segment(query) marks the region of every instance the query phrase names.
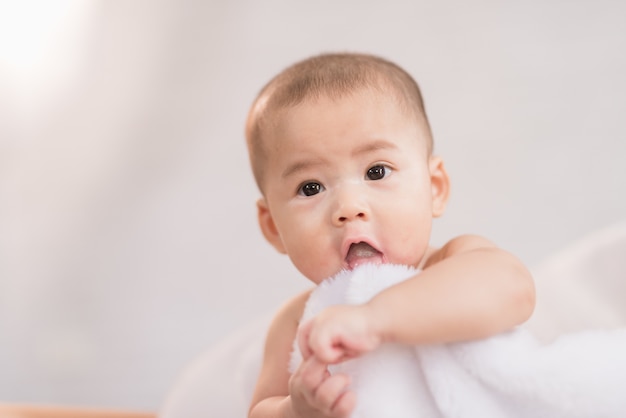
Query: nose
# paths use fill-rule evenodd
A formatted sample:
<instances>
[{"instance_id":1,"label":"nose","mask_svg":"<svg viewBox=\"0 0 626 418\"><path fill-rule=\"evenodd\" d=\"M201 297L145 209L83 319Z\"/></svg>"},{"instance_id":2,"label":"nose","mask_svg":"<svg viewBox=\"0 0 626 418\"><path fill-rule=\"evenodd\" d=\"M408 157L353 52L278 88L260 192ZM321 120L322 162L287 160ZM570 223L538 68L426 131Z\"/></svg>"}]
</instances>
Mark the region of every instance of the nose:
<instances>
[{"instance_id":1,"label":"nose","mask_svg":"<svg viewBox=\"0 0 626 418\"><path fill-rule=\"evenodd\" d=\"M335 226L341 226L348 222L356 220L369 220L369 208L365 201L365 196L359 192L358 188L349 190L344 188L336 193L335 207L332 214L332 221Z\"/></svg>"}]
</instances>

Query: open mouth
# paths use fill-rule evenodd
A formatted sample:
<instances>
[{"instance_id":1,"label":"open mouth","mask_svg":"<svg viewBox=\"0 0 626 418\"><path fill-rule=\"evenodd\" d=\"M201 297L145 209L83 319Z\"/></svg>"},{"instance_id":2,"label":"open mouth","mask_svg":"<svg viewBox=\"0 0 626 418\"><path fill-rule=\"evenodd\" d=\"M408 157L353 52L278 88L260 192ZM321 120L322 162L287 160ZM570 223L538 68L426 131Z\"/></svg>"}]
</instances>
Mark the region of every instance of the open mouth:
<instances>
[{"instance_id":1,"label":"open mouth","mask_svg":"<svg viewBox=\"0 0 626 418\"><path fill-rule=\"evenodd\" d=\"M361 242L351 244L346 257L346 262L350 270L351 270L363 264L381 264L384 262L382 253L366 242L361 241Z\"/></svg>"}]
</instances>

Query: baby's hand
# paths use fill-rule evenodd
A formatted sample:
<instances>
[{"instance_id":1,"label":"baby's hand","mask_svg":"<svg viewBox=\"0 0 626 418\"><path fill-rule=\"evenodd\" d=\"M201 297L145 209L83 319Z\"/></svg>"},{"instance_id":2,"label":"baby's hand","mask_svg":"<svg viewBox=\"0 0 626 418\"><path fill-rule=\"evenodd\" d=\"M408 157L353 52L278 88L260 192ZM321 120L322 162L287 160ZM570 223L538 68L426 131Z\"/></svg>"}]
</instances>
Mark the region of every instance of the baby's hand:
<instances>
[{"instance_id":1,"label":"baby's hand","mask_svg":"<svg viewBox=\"0 0 626 418\"><path fill-rule=\"evenodd\" d=\"M297 417L316 418L348 418L354 408L356 400L355 394L347 389L350 383L349 377L343 374L330 375L326 365L313 356L309 356L292 375L289 382L289 389L293 411Z\"/></svg>"},{"instance_id":2,"label":"baby's hand","mask_svg":"<svg viewBox=\"0 0 626 418\"><path fill-rule=\"evenodd\" d=\"M329 364L338 363L356 357L373 350L379 346L382 340L375 328L367 305L337 305L325 309L320 314L303 324L300 328L298 334L298 344L304 359L314 356L321 362Z\"/></svg>"}]
</instances>

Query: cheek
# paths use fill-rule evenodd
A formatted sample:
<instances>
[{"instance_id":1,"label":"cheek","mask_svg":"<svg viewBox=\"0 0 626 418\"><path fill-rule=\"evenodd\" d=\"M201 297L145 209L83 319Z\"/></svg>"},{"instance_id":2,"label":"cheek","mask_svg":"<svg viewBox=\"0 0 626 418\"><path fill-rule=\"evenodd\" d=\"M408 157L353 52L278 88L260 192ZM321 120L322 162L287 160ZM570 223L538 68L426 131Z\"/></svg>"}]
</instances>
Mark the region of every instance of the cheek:
<instances>
[{"instance_id":1,"label":"cheek","mask_svg":"<svg viewBox=\"0 0 626 418\"><path fill-rule=\"evenodd\" d=\"M292 211L281 218L281 221L279 225L279 229L285 245L289 248L298 247L304 245L314 237L315 226L319 222L316 218L317 214L313 213L309 214L296 211Z\"/></svg>"},{"instance_id":2,"label":"cheek","mask_svg":"<svg viewBox=\"0 0 626 418\"><path fill-rule=\"evenodd\" d=\"M385 234L393 254L389 254L396 259L390 261L414 266L418 265L429 244L432 221L430 200L426 198L417 196L414 194L409 197L407 194L405 199L396 199L394 203L388 206L384 209L385 215L385 221L381 226Z\"/></svg>"},{"instance_id":3,"label":"cheek","mask_svg":"<svg viewBox=\"0 0 626 418\"><path fill-rule=\"evenodd\" d=\"M406 184L401 190L397 190L393 198L381 200L385 208L385 212L391 215L392 223L394 217L398 217L398 223L403 222L407 222L411 224L423 222L431 219L432 215L432 197L429 185L423 182L418 182L414 184Z\"/></svg>"},{"instance_id":4,"label":"cheek","mask_svg":"<svg viewBox=\"0 0 626 418\"><path fill-rule=\"evenodd\" d=\"M332 236L331 232L325 229L322 223L322 210L309 213L304 216L297 216L287 219L283 218L280 224L281 235L288 254L292 262L297 269L308 278L316 283L335 273L332 268L334 261L332 257Z\"/></svg>"},{"instance_id":5,"label":"cheek","mask_svg":"<svg viewBox=\"0 0 626 418\"><path fill-rule=\"evenodd\" d=\"M318 241L313 244L303 242L299 245L292 247L289 256L292 263L303 275L313 282L317 284L338 272L335 258L332 253L327 244Z\"/></svg>"},{"instance_id":6,"label":"cheek","mask_svg":"<svg viewBox=\"0 0 626 418\"><path fill-rule=\"evenodd\" d=\"M417 225L413 224L408 228L404 228L397 234L402 236L395 240L393 246L396 249L393 252L391 262L404 265L410 265L416 268L420 263L429 246L430 234L430 229L425 225L421 225L417 230Z\"/></svg>"},{"instance_id":7,"label":"cheek","mask_svg":"<svg viewBox=\"0 0 626 418\"><path fill-rule=\"evenodd\" d=\"M393 219L389 219L392 222L394 234L398 237L399 241L414 244L420 241L428 241L430 235L431 225L431 217L423 211L410 211L412 212L396 213Z\"/></svg>"}]
</instances>

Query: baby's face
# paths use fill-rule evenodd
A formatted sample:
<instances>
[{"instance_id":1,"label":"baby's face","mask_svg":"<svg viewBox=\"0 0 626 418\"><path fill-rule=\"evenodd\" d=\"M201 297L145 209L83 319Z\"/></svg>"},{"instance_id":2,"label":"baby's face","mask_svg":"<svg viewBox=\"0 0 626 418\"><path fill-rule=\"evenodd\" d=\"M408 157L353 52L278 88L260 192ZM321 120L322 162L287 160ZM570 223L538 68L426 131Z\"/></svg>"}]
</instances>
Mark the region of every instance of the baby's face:
<instances>
[{"instance_id":1,"label":"baby's face","mask_svg":"<svg viewBox=\"0 0 626 418\"><path fill-rule=\"evenodd\" d=\"M266 237L279 251L287 253L296 267L313 282L318 283L344 269L352 269L363 263L390 263L418 266L428 247L432 218L442 210L439 194L442 176L447 190L447 177L439 160L428 156L426 132L415 118L403 111L393 99L366 90L338 100L325 98L306 102L280 113L275 125L264 134L267 157L264 163L264 198L259 203L259 220Z\"/></svg>"}]
</instances>

